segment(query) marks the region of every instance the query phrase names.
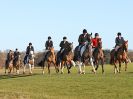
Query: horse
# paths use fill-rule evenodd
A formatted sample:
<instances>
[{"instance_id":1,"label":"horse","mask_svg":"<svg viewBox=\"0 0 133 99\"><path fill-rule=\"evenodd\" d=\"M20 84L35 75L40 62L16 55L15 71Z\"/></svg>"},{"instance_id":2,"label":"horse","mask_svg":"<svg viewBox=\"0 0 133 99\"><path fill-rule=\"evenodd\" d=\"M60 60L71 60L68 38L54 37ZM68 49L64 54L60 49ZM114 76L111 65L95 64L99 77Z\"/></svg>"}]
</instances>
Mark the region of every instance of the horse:
<instances>
[{"instance_id":1,"label":"horse","mask_svg":"<svg viewBox=\"0 0 133 99\"><path fill-rule=\"evenodd\" d=\"M104 54L102 48L102 42L100 37L98 40L98 47L96 47L93 53L93 57L95 66L96 66L95 70L97 71L99 66L99 62L101 61L102 71L103 74L104 72Z\"/></svg>"},{"instance_id":2,"label":"horse","mask_svg":"<svg viewBox=\"0 0 133 99\"><path fill-rule=\"evenodd\" d=\"M33 51L30 51L29 55L26 55L24 58L23 64L24 62L23 70L23 74L25 74L25 70L27 65L29 66L29 73L32 74L32 70L34 69L34 56L35 58L34 53Z\"/></svg>"},{"instance_id":3,"label":"horse","mask_svg":"<svg viewBox=\"0 0 133 99\"><path fill-rule=\"evenodd\" d=\"M88 64L89 61L91 65L94 73L96 73L96 70L95 70L92 57L93 57L92 54L92 45L90 43L86 42L85 44L81 49L80 54L79 51L79 46L76 47L74 51L74 60L76 63L77 66L78 64L79 69L78 73L81 74L85 74L85 65ZM82 68L83 65L83 70Z\"/></svg>"},{"instance_id":4,"label":"horse","mask_svg":"<svg viewBox=\"0 0 133 99\"><path fill-rule=\"evenodd\" d=\"M19 74L19 72L21 64L21 60L20 53L18 53L17 56L16 55L13 61L13 70L15 68L16 69L16 73Z\"/></svg>"},{"instance_id":5,"label":"horse","mask_svg":"<svg viewBox=\"0 0 133 99\"><path fill-rule=\"evenodd\" d=\"M11 52L9 53L8 54L8 55L7 59L5 63L5 75L6 73L6 69L8 69L8 72L10 75L13 69L13 66L14 54L15 53Z\"/></svg>"},{"instance_id":6,"label":"horse","mask_svg":"<svg viewBox=\"0 0 133 99\"><path fill-rule=\"evenodd\" d=\"M40 62L42 62L42 66L43 70L42 73L44 74L45 61L46 63L47 61L48 70L49 75L50 73L50 67L53 62L54 67L55 65L56 73L60 72L59 71L59 69L56 65L56 56L54 50L54 48L52 47L48 49L50 50L47 52L46 53L44 59Z\"/></svg>"},{"instance_id":7,"label":"horse","mask_svg":"<svg viewBox=\"0 0 133 99\"><path fill-rule=\"evenodd\" d=\"M124 41L124 42L120 47L117 52L116 58L115 56L115 49L111 50L110 57L110 64L113 65L114 65L114 73L116 74L118 71L120 74L121 70L121 62L125 63L125 71L127 71L127 63L128 63L127 59L128 55L127 57L128 45L128 41ZM119 63L119 67L117 67L117 63Z\"/></svg>"},{"instance_id":8,"label":"horse","mask_svg":"<svg viewBox=\"0 0 133 99\"><path fill-rule=\"evenodd\" d=\"M68 72L68 74L71 73L70 70L72 66L73 64L74 66L73 56L72 55L73 43L68 43L67 47L66 47L62 53L61 52L60 50L57 54L57 63L56 61L57 66L60 66L61 70L61 74L65 73L64 72L64 66L66 65Z\"/></svg>"}]
</instances>

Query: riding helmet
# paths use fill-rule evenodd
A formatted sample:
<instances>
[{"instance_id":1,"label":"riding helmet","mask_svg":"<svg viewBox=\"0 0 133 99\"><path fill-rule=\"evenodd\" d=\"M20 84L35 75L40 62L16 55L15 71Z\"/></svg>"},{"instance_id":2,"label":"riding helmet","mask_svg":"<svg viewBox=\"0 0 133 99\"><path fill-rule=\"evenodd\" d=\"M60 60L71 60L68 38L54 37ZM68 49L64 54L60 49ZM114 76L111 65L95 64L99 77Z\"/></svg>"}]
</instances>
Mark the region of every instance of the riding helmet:
<instances>
[{"instance_id":1,"label":"riding helmet","mask_svg":"<svg viewBox=\"0 0 133 99\"><path fill-rule=\"evenodd\" d=\"M84 28L83 33L87 33L87 30L85 29Z\"/></svg>"},{"instance_id":2,"label":"riding helmet","mask_svg":"<svg viewBox=\"0 0 133 99\"><path fill-rule=\"evenodd\" d=\"M119 32L116 34L119 36L121 36L121 33Z\"/></svg>"},{"instance_id":3,"label":"riding helmet","mask_svg":"<svg viewBox=\"0 0 133 99\"><path fill-rule=\"evenodd\" d=\"M31 41L29 44L30 45L32 45Z\"/></svg>"},{"instance_id":4,"label":"riding helmet","mask_svg":"<svg viewBox=\"0 0 133 99\"><path fill-rule=\"evenodd\" d=\"M100 35L97 33L95 33L95 37L98 36Z\"/></svg>"},{"instance_id":5,"label":"riding helmet","mask_svg":"<svg viewBox=\"0 0 133 99\"><path fill-rule=\"evenodd\" d=\"M50 35L48 38L49 39L51 39Z\"/></svg>"},{"instance_id":6,"label":"riding helmet","mask_svg":"<svg viewBox=\"0 0 133 99\"><path fill-rule=\"evenodd\" d=\"M63 37L63 39L67 39L67 37Z\"/></svg>"}]
</instances>

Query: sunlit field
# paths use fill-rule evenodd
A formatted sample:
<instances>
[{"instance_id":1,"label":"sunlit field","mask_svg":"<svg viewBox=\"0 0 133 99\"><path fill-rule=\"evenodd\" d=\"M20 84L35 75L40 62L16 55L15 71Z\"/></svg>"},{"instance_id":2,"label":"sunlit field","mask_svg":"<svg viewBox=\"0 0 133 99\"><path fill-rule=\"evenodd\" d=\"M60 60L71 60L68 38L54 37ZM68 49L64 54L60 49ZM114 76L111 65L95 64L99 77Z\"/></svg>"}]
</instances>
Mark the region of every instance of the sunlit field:
<instances>
[{"instance_id":1,"label":"sunlit field","mask_svg":"<svg viewBox=\"0 0 133 99\"><path fill-rule=\"evenodd\" d=\"M71 74L67 74L66 67L65 69L65 73L63 74L56 74L54 68L51 69L51 74L49 75L46 68L45 73L43 76L41 68L37 68L33 70L33 75L29 75L27 69L27 72L24 76L23 74L17 75L4 75L4 71L2 68L0 71L0 99L133 99L133 64L128 64L128 69L125 73L124 68L124 66L122 66L122 72L117 74L113 74L113 66L107 65L105 67L105 74L101 74L101 66L99 69L96 75L91 72L91 68L90 66L86 67L86 73L85 75L81 75L77 73L77 67L73 67L71 70Z\"/></svg>"}]
</instances>

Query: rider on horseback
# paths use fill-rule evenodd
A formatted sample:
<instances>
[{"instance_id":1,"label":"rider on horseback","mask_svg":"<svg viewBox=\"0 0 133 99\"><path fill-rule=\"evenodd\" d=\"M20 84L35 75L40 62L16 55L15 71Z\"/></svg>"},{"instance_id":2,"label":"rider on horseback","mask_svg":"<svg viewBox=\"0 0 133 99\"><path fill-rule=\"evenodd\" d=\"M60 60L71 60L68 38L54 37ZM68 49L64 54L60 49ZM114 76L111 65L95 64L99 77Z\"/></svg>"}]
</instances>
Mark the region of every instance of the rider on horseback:
<instances>
[{"instance_id":1,"label":"rider on horseback","mask_svg":"<svg viewBox=\"0 0 133 99\"><path fill-rule=\"evenodd\" d=\"M81 49L85 44L87 41L89 45L90 43L91 45L91 35L87 33L87 30L85 28L83 31L83 34L80 35L78 40L79 44L78 50L79 52L79 57L81 57L80 53Z\"/></svg>"},{"instance_id":2,"label":"rider on horseback","mask_svg":"<svg viewBox=\"0 0 133 99\"><path fill-rule=\"evenodd\" d=\"M63 41L61 41L60 46L61 47L59 53L60 51L60 58L63 59L61 57L65 49L68 47L69 43L67 40L67 37L63 37Z\"/></svg>"},{"instance_id":3,"label":"rider on horseback","mask_svg":"<svg viewBox=\"0 0 133 99\"><path fill-rule=\"evenodd\" d=\"M95 33L95 38L92 38L92 41L93 53L95 53L97 46L98 48L98 43L101 38L100 38L98 33Z\"/></svg>"},{"instance_id":4,"label":"rider on horseback","mask_svg":"<svg viewBox=\"0 0 133 99\"><path fill-rule=\"evenodd\" d=\"M53 41L52 41L50 36L49 35L48 39L45 44L46 50L48 50L53 47Z\"/></svg>"},{"instance_id":5,"label":"rider on horseback","mask_svg":"<svg viewBox=\"0 0 133 99\"><path fill-rule=\"evenodd\" d=\"M53 41L52 41L50 36L49 35L48 39L45 44L46 49L45 54L44 60L46 60L51 53L50 54L50 49L53 48Z\"/></svg>"},{"instance_id":6,"label":"rider on horseback","mask_svg":"<svg viewBox=\"0 0 133 99\"><path fill-rule=\"evenodd\" d=\"M27 61L28 62L30 54L30 53L32 50L34 55L34 46L33 48L32 43L29 43L29 45L26 50L26 57L25 58Z\"/></svg>"},{"instance_id":7,"label":"rider on horseback","mask_svg":"<svg viewBox=\"0 0 133 99\"><path fill-rule=\"evenodd\" d=\"M120 31L119 33L118 31L117 36L115 40L116 45L115 46L115 59L117 57L117 53L118 49L122 46L125 41L123 37L122 38Z\"/></svg>"},{"instance_id":8,"label":"rider on horseback","mask_svg":"<svg viewBox=\"0 0 133 99\"><path fill-rule=\"evenodd\" d=\"M18 60L17 59L20 53L19 52L17 48L16 49L14 53L14 60Z\"/></svg>"}]
</instances>

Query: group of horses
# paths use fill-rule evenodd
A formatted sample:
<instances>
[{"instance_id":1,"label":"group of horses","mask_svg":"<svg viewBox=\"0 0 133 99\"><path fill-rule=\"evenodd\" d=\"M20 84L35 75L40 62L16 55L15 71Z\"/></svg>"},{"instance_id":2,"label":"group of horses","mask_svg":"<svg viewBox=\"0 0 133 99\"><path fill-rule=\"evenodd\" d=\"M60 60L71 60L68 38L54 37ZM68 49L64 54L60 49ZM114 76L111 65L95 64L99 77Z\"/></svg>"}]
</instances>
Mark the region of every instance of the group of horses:
<instances>
[{"instance_id":1,"label":"group of horses","mask_svg":"<svg viewBox=\"0 0 133 99\"><path fill-rule=\"evenodd\" d=\"M98 41L98 47L93 50L92 45L90 43L86 42L84 46L81 48L80 55L78 49L79 51L78 45L75 49L73 54L73 43L69 43L69 45L64 50L62 54L60 51L55 54L54 49L55 48L50 48L50 50L46 53L46 57L44 57L42 61L43 73L44 74L45 61L47 64L48 68L48 72L50 75L50 67L52 63L54 64L56 72L59 73L59 69L63 75L64 71L64 65L67 69L68 73L72 72L70 70L72 66L78 66L78 73L81 74L85 74L85 70L86 64L90 64L92 68L92 71L95 75L98 69L100 64L101 64L102 68L102 73L104 73L104 68L105 56L102 47L102 42L100 38ZM121 64L124 63L125 63L125 72L127 69L127 65L128 61L127 61L128 41L125 41L120 47L117 52L117 54L115 57L115 49L112 49L110 53L110 64L114 65L114 73L116 74L118 71L120 74L121 70ZM117 64L117 63L119 63L118 67Z\"/></svg>"},{"instance_id":2,"label":"group of horses","mask_svg":"<svg viewBox=\"0 0 133 99\"><path fill-rule=\"evenodd\" d=\"M18 53L15 57L13 52L8 53L8 59L6 59L5 64L5 75L7 72L8 69L8 74L11 74L12 72L15 73L20 74L20 68L23 68L23 74L25 74L26 67L28 64L29 69L29 73L32 74L32 69L34 69L34 58L33 51L30 51L30 54L25 56L23 61L21 60L21 56L19 52Z\"/></svg>"},{"instance_id":3,"label":"group of horses","mask_svg":"<svg viewBox=\"0 0 133 99\"><path fill-rule=\"evenodd\" d=\"M62 72L60 73L63 74L64 72L64 67L66 67L69 75L69 73L71 73L70 69L71 71L72 66L78 66L78 73L81 74L85 74L85 68L87 64L90 64L92 68L92 71L95 75L98 69L100 64L101 64L102 68L102 73L104 73L104 64L105 58L104 53L102 47L102 42L100 38L98 41L98 47L93 50L92 45L87 42L85 44L81 49L80 54L78 50L79 50L78 45L75 49L73 53L73 43L69 43L67 47L65 48L63 52L60 51L55 54L54 48L50 48L49 51L45 52L45 54L43 58L40 63L37 64L42 66L42 73L44 74L45 65L48 69L48 73L50 74L50 70L51 64L53 64L55 68L56 73ZM13 52L12 54L11 52L9 59L6 63L5 74L7 68L9 73L11 73L12 69L13 71L15 67L16 69L17 74L19 74L19 70L21 65L23 68L23 73L25 73L25 69L27 64L29 67L29 73L32 74L32 70L34 67L34 57L33 52L30 52L30 54L28 57L28 61L26 57L23 62L21 61L20 56L20 55L17 56L19 57L14 60ZM121 70L121 66L122 62L125 63L125 72L127 69L127 63L128 63L127 59L128 41L125 41L120 47L117 52L117 56L115 58L115 49L112 49L111 53L110 51L110 64L114 65L114 71L115 75L118 71L120 74ZM119 64L118 66L116 65Z\"/></svg>"}]
</instances>

